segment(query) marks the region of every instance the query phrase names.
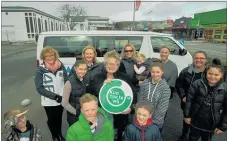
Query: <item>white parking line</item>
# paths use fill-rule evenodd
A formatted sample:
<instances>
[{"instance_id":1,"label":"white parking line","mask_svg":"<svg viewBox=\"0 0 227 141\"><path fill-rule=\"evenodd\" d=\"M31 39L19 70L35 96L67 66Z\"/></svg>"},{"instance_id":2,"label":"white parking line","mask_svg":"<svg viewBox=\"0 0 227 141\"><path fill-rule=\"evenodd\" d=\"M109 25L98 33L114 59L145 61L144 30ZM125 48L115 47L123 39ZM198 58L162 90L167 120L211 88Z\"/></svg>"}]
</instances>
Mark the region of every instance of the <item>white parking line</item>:
<instances>
[{"instance_id":1,"label":"white parking line","mask_svg":"<svg viewBox=\"0 0 227 141\"><path fill-rule=\"evenodd\" d=\"M201 50L206 52L210 52L219 54L226 55L226 53L214 51L205 49L198 48L195 48L191 49L187 49L190 50Z\"/></svg>"}]
</instances>

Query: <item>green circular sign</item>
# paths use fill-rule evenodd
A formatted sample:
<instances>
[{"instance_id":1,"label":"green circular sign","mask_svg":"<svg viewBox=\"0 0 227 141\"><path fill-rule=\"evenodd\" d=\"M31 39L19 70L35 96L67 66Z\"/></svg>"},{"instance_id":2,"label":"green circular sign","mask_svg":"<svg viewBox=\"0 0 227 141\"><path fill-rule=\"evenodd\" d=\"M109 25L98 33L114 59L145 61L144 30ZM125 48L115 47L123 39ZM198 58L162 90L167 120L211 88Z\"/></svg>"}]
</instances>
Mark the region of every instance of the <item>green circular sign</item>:
<instances>
[{"instance_id":1,"label":"green circular sign","mask_svg":"<svg viewBox=\"0 0 227 141\"><path fill-rule=\"evenodd\" d=\"M111 82L104 84L100 90L99 95L99 100L102 107L108 112L112 114L118 114L128 109L130 106L132 102L133 98L133 93L131 88L125 81L118 79L113 79Z\"/></svg>"}]
</instances>

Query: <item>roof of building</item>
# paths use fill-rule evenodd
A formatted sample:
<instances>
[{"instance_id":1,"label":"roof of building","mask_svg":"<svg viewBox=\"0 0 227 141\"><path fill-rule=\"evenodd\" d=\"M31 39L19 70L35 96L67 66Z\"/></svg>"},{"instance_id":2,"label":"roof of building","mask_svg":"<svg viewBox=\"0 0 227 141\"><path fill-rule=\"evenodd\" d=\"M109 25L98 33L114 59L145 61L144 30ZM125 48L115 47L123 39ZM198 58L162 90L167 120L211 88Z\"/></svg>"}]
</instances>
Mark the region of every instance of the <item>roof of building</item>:
<instances>
[{"instance_id":1,"label":"roof of building","mask_svg":"<svg viewBox=\"0 0 227 141\"><path fill-rule=\"evenodd\" d=\"M136 31L114 31L110 30L104 31L106 30L102 30L98 31L56 31L46 32L42 32L41 35L77 35L75 34L82 35L104 35L102 34L109 35L128 35L126 36L135 35L146 35L163 36L172 36L172 34L167 34L154 32L150 32Z\"/></svg>"},{"instance_id":2,"label":"roof of building","mask_svg":"<svg viewBox=\"0 0 227 141\"><path fill-rule=\"evenodd\" d=\"M47 17L55 19L55 20L64 21L63 19L59 18L44 12L37 9L31 7L17 6L5 6L1 7L1 12L35 12L42 15L47 16Z\"/></svg>"},{"instance_id":3,"label":"roof of building","mask_svg":"<svg viewBox=\"0 0 227 141\"><path fill-rule=\"evenodd\" d=\"M192 18L190 17L182 17L178 19L176 19L173 23L173 27L182 27L187 26L189 22L190 22Z\"/></svg>"},{"instance_id":4,"label":"roof of building","mask_svg":"<svg viewBox=\"0 0 227 141\"><path fill-rule=\"evenodd\" d=\"M102 17L96 16L71 16L72 20L72 21L77 22L83 22L87 19L89 21L109 21L109 18Z\"/></svg>"},{"instance_id":5,"label":"roof of building","mask_svg":"<svg viewBox=\"0 0 227 141\"><path fill-rule=\"evenodd\" d=\"M200 24L223 24L227 23L227 8L223 8L225 9L213 10L215 11L210 11L199 13L194 14L194 19L195 19L199 20Z\"/></svg>"}]
</instances>

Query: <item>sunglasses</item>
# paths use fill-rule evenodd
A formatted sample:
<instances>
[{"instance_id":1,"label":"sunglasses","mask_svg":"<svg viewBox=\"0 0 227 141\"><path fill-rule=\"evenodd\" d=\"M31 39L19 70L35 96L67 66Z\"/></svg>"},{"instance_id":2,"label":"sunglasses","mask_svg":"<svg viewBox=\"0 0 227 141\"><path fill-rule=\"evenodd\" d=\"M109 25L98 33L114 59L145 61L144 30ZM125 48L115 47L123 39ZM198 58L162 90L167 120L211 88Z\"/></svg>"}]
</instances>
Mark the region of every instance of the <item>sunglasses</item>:
<instances>
[{"instance_id":1,"label":"sunglasses","mask_svg":"<svg viewBox=\"0 0 227 141\"><path fill-rule=\"evenodd\" d=\"M124 52L133 52L133 50L124 50Z\"/></svg>"}]
</instances>

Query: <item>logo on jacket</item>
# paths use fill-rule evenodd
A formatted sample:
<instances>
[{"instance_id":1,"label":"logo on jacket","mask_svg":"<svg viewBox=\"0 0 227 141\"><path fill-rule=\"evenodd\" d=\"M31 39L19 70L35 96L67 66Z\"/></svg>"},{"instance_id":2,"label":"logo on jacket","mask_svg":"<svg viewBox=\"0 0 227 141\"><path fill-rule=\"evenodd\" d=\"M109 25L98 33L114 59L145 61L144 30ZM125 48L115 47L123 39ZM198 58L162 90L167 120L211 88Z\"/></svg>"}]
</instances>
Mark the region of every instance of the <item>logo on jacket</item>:
<instances>
[{"instance_id":1,"label":"logo on jacket","mask_svg":"<svg viewBox=\"0 0 227 141\"><path fill-rule=\"evenodd\" d=\"M63 73L61 72L59 72L59 77L63 77Z\"/></svg>"},{"instance_id":2,"label":"logo on jacket","mask_svg":"<svg viewBox=\"0 0 227 141\"><path fill-rule=\"evenodd\" d=\"M132 102L133 98L133 93L131 87L124 81L119 79L115 79L108 83L104 84L101 89L99 93L99 100L103 108L108 112L113 114L117 114L122 112L128 109L130 106Z\"/></svg>"}]
</instances>

